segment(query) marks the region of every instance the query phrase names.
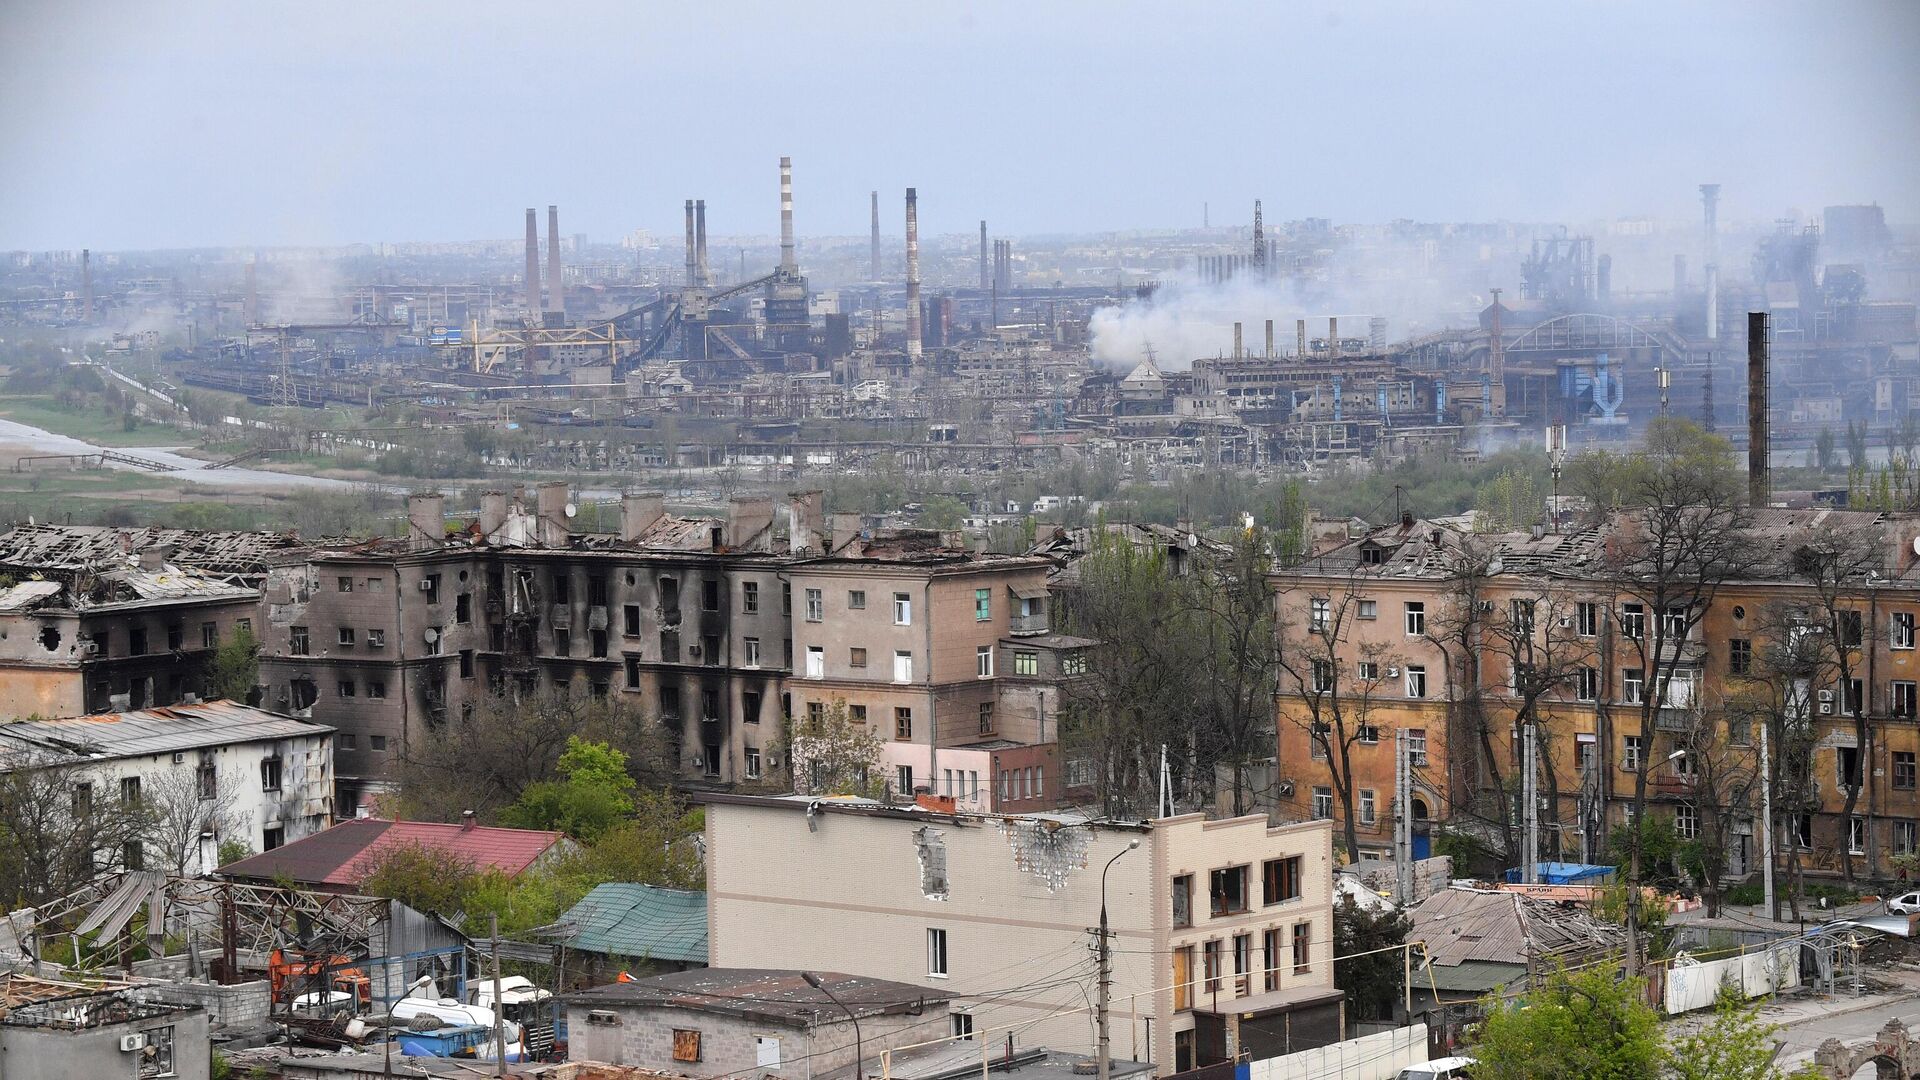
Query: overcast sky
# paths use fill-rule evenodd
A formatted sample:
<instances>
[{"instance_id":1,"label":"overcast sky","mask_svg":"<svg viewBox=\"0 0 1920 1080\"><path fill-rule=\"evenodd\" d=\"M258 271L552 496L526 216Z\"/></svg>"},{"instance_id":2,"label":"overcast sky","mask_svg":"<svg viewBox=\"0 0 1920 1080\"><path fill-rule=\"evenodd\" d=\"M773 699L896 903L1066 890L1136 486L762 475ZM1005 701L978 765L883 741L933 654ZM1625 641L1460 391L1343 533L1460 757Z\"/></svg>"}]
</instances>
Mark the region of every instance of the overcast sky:
<instances>
[{"instance_id":1,"label":"overcast sky","mask_svg":"<svg viewBox=\"0 0 1920 1080\"><path fill-rule=\"evenodd\" d=\"M881 190L884 228L898 234L902 189L919 187L923 229L963 232L988 217L999 234L1199 225L1205 201L1216 224L1246 220L1257 196L1270 219L1585 220L1642 214L1691 219L1702 180L1724 183L1723 218L1763 219L1838 202L1881 201L1894 221L1920 221L1920 4L1910 0L1451 3L883 2L349 2L0 0L0 249L118 249L517 237L525 206L561 205L563 230L609 239L640 225L676 236L684 197L705 196L715 234L777 229L777 157L793 156L801 234L864 233L870 189Z\"/></svg>"}]
</instances>

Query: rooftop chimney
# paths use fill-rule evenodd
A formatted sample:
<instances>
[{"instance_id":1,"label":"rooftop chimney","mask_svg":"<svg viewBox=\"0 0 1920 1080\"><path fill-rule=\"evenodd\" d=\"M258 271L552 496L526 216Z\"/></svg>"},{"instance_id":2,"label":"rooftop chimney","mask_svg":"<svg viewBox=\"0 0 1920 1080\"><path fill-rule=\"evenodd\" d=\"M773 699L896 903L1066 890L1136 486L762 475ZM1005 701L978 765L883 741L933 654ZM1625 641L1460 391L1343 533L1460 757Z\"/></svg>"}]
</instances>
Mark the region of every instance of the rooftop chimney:
<instances>
[{"instance_id":1,"label":"rooftop chimney","mask_svg":"<svg viewBox=\"0 0 1920 1080\"><path fill-rule=\"evenodd\" d=\"M547 481L539 484L537 490L537 517L541 543L548 547L559 548L568 546L571 538L570 522L566 510L569 505L568 486L565 481Z\"/></svg>"},{"instance_id":2,"label":"rooftop chimney","mask_svg":"<svg viewBox=\"0 0 1920 1080\"><path fill-rule=\"evenodd\" d=\"M1748 400L1749 422L1748 478L1750 503L1755 507L1765 507L1771 502L1769 453L1770 427L1768 412L1769 317L1765 312L1750 312L1748 316Z\"/></svg>"},{"instance_id":3,"label":"rooftop chimney","mask_svg":"<svg viewBox=\"0 0 1920 1080\"><path fill-rule=\"evenodd\" d=\"M696 242L695 254L698 283L703 287L711 286L710 265L708 255L708 246L704 199L696 199L695 204Z\"/></svg>"},{"instance_id":4,"label":"rooftop chimney","mask_svg":"<svg viewBox=\"0 0 1920 1080\"><path fill-rule=\"evenodd\" d=\"M548 310L565 315L564 281L557 205L550 204L548 208L548 249L547 270Z\"/></svg>"},{"instance_id":5,"label":"rooftop chimney","mask_svg":"<svg viewBox=\"0 0 1920 1080\"><path fill-rule=\"evenodd\" d=\"M784 276L794 276L797 271L793 223L793 207L790 157L783 156L780 160L781 269Z\"/></svg>"},{"instance_id":6,"label":"rooftop chimney","mask_svg":"<svg viewBox=\"0 0 1920 1080\"><path fill-rule=\"evenodd\" d=\"M630 492L622 494L621 539L630 542L637 540L662 519L665 515L663 494L655 492Z\"/></svg>"},{"instance_id":7,"label":"rooftop chimney","mask_svg":"<svg viewBox=\"0 0 1920 1080\"><path fill-rule=\"evenodd\" d=\"M542 311L540 279L537 212L535 208L527 208L525 212L525 260L526 307L529 313Z\"/></svg>"},{"instance_id":8,"label":"rooftop chimney","mask_svg":"<svg viewBox=\"0 0 1920 1080\"><path fill-rule=\"evenodd\" d=\"M979 264L980 288L984 293L990 290L989 266L989 246L987 222L983 219L980 223L980 241Z\"/></svg>"},{"instance_id":9,"label":"rooftop chimney","mask_svg":"<svg viewBox=\"0 0 1920 1080\"><path fill-rule=\"evenodd\" d=\"M870 278L875 281L881 280L881 254L880 213L877 190L871 193L871 263Z\"/></svg>"},{"instance_id":10,"label":"rooftop chimney","mask_svg":"<svg viewBox=\"0 0 1920 1080\"><path fill-rule=\"evenodd\" d=\"M444 496L438 492L410 494L407 499L408 515L408 546L412 551L439 547L445 540L444 507Z\"/></svg>"},{"instance_id":11,"label":"rooftop chimney","mask_svg":"<svg viewBox=\"0 0 1920 1080\"><path fill-rule=\"evenodd\" d=\"M94 298L90 262L90 250L82 249L82 267L83 321L90 324L93 318L93 304Z\"/></svg>"},{"instance_id":12,"label":"rooftop chimney","mask_svg":"<svg viewBox=\"0 0 1920 1080\"><path fill-rule=\"evenodd\" d=\"M469 831L475 828L477 823L475 811L468 809L461 812L461 831Z\"/></svg>"},{"instance_id":13,"label":"rooftop chimney","mask_svg":"<svg viewBox=\"0 0 1920 1080\"><path fill-rule=\"evenodd\" d=\"M917 190L911 187L906 189L905 209L907 276L906 290L907 322L907 354L910 361L918 361L922 351L922 325L920 303L919 261L917 223Z\"/></svg>"},{"instance_id":14,"label":"rooftop chimney","mask_svg":"<svg viewBox=\"0 0 1920 1080\"><path fill-rule=\"evenodd\" d=\"M817 552L821 549L825 530L823 493L818 490L789 492L790 539L789 548L791 554Z\"/></svg>"},{"instance_id":15,"label":"rooftop chimney","mask_svg":"<svg viewBox=\"0 0 1920 1080\"><path fill-rule=\"evenodd\" d=\"M507 517L508 497L504 491L488 491L482 493L480 502L479 529L484 537L490 537L505 524Z\"/></svg>"},{"instance_id":16,"label":"rooftop chimney","mask_svg":"<svg viewBox=\"0 0 1920 1080\"><path fill-rule=\"evenodd\" d=\"M691 287L697 284L696 243L694 201L688 198L685 203L685 251L684 255L686 284Z\"/></svg>"},{"instance_id":17,"label":"rooftop chimney","mask_svg":"<svg viewBox=\"0 0 1920 1080\"><path fill-rule=\"evenodd\" d=\"M736 550L766 551L771 549L770 536L774 513L772 498L761 495L735 495L729 501L725 538L726 547Z\"/></svg>"},{"instance_id":18,"label":"rooftop chimney","mask_svg":"<svg viewBox=\"0 0 1920 1080\"><path fill-rule=\"evenodd\" d=\"M861 553L859 542L862 530L861 514L850 512L835 512L830 517L831 536L829 553L838 555L857 556Z\"/></svg>"}]
</instances>

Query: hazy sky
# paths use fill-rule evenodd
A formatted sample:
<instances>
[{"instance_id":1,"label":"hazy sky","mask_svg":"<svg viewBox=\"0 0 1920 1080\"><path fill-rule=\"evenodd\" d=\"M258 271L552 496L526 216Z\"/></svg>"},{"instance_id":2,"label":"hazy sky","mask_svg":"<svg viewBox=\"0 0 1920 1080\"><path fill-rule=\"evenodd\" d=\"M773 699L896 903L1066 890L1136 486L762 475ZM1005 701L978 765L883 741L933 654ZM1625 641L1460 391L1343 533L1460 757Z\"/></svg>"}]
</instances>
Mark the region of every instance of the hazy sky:
<instances>
[{"instance_id":1,"label":"hazy sky","mask_svg":"<svg viewBox=\"0 0 1920 1080\"><path fill-rule=\"evenodd\" d=\"M1263 197L1269 221L1320 215L1340 221L1692 217L1701 180L1724 183L1723 217L1765 219L1836 202L1881 201L1894 221L1920 221L1920 4L1910 0L1451 3L883 2L351 2L0 0L0 249L135 248L518 237L525 206L559 203L565 229L609 239L638 225L677 235L683 198L705 196L714 233L775 231L778 156L794 156L800 233L864 233L870 189L881 190L884 228L898 234L902 188L919 186L923 229L964 232L985 216L1000 234L1198 225L1205 200L1216 224L1249 219L1251 200Z\"/></svg>"}]
</instances>

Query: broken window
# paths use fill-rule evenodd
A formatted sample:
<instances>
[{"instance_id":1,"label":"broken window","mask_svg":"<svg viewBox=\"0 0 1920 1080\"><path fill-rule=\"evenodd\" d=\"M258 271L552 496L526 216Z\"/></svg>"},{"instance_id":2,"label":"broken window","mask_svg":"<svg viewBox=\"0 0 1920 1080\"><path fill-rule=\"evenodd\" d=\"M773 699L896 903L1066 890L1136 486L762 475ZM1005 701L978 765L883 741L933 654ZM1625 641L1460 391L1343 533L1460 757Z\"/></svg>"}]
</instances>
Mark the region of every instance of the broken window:
<instances>
[{"instance_id":1,"label":"broken window","mask_svg":"<svg viewBox=\"0 0 1920 1080\"><path fill-rule=\"evenodd\" d=\"M1293 856L1284 858L1266 860L1263 865L1263 905L1273 905L1297 899L1302 895L1302 856Z\"/></svg>"},{"instance_id":2,"label":"broken window","mask_svg":"<svg viewBox=\"0 0 1920 1080\"><path fill-rule=\"evenodd\" d=\"M1193 880L1192 875L1177 875L1172 878L1172 925L1176 927L1190 926L1192 922L1192 892Z\"/></svg>"},{"instance_id":3,"label":"broken window","mask_svg":"<svg viewBox=\"0 0 1920 1080\"><path fill-rule=\"evenodd\" d=\"M262 791L267 792L279 792L282 787L282 760L277 757L269 757L261 761Z\"/></svg>"},{"instance_id":4,"label":"broken window","mask_svg":"<svg viewBox=\"0 0 1920 1080\"><path fill-rule=\"evenodd\" d=\"M305 626L292 626L289 630L289 654L294 655L309 655L310 649L309 628Z\"/></svg>"},{"instance_id":5,"label":"broken window","mask_svg":"<svg viewBox=\"0 0 1920 1080\"><path fill-rule=\"evenodd\" d=\"M455 621L462 624L471 622L471 593L462 592L456 595L456 604Z\"/></svg>"},{"instance_id":6,"label":"broken window","mask_svg":"<svg viewBox=\"0 0 1920 1080\"><path fill-rule=\"evenodd\" d=\"M1247 883L1248 865L1213 870L1210 875L1210 902L1212 915L1219 916L1245 912L1248 908Z\"/></svg>"},{"instance_id":7,"label":"broken window","mask_svg":"<svg viewBox=\"0 0 1920 1080\"><path fill-rule=\"evenodd\" d=\"M56 626L50 624L41 626L39 641L42 648L48 651L56 651L60 646L63 636Z\"/></svg>"}]
</instances>

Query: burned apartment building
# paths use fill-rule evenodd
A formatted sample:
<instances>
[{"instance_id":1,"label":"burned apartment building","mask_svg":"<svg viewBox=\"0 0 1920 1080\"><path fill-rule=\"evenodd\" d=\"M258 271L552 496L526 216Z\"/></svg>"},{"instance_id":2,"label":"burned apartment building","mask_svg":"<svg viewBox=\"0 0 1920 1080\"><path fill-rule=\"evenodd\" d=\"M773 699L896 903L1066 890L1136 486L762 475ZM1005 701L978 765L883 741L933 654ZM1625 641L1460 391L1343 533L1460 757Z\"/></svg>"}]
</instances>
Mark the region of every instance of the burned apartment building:
<instances>
[{"instance_id":1,"label":"burned apartment building","mask_svg":"<svg viewBox=\"0 0 1920 1080\"><path fill-rule=\"evenodd\" d=\"M977 555L944 544L936 532L862 530L855 515L836 515L830 531L818 491L792 495L784 541L778 535L775 503L765 496L736 497L724 518L668 515L660 494L624 495L618 533L574 532L567 486L542 483L530 503L501 491L484 495L478 519L449 526L438 494L410 498L408 536L318 546L275 567L264 584L261 671L267 704L339 728L336 758L342 807L358 806L379 790L406 741L472 714L492 693L527 694L548 690L616 699L664 725L679 772L688 783L730 786L773 781L785 718L828 695L800 689L817 648L822 679L828 650L849 666L832 684L835 694L884 711L867 713L876 731L927 745L981 741L982 702L991 701L1000 684L975 669L977 650L1045 626L1045 564L1037 560ZM836 624L831 639L807 619L813 589L825 603L830 581L840 603L856 592L871 597L875 616L889 619L897 593L922 617L873 638L864 674L851 669L851 628ZM919 726L887 727L902 706L923 718ZM902 653L918 655L919 678L894 664ZM980 590L990 597L985 621L973 605Z\"/></svg>"},{"instance_id":2,"label":"burned apartment building","mask_svg":"<svg viewBox=\"0 0 1920 1080\"><path fill-rule=\"evenodd\" d=\"M208 694L208 666L218 647L238 631L251 631L259 595L245 570L260 548L246 533L224 544L208 544L211 534L153 535L156 531L28 525L0 535L0 574L12 581L0 590L0 719L55 717L170 705ZM190 561L217 548L229 552L196 568Z\"/></svg>"}]
</instances>

